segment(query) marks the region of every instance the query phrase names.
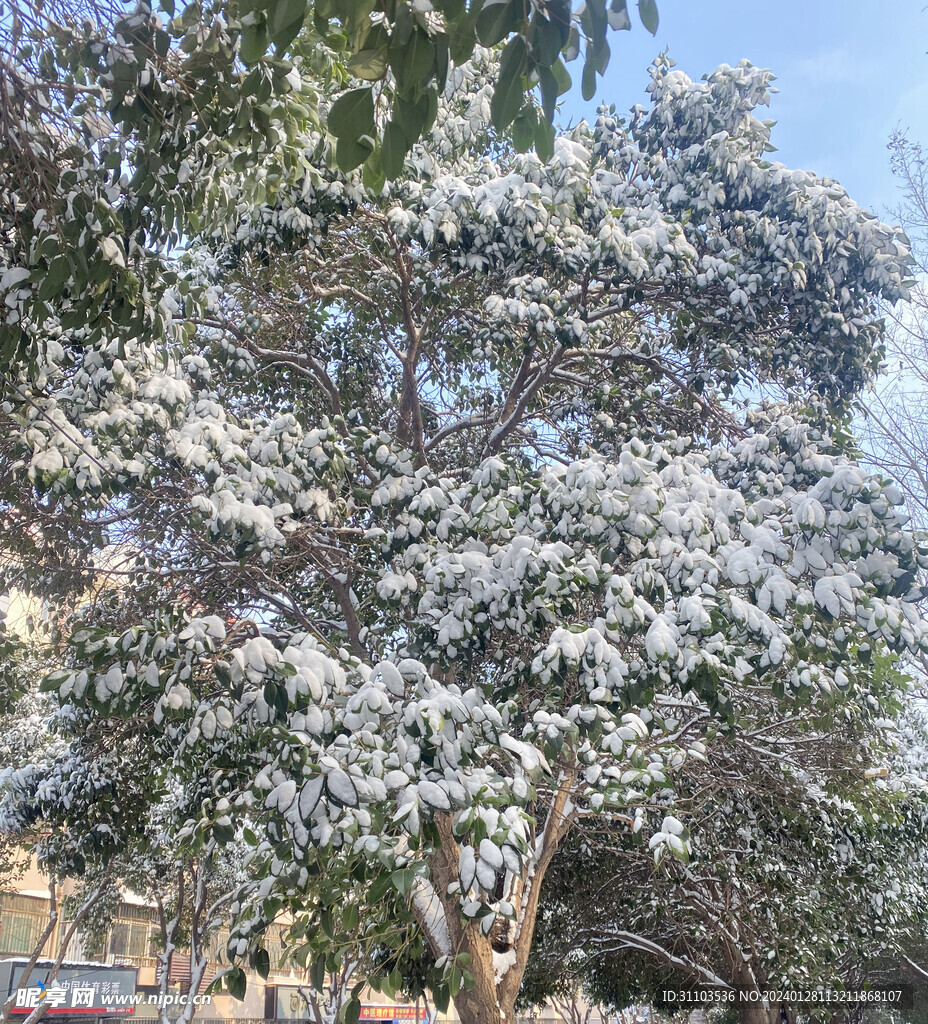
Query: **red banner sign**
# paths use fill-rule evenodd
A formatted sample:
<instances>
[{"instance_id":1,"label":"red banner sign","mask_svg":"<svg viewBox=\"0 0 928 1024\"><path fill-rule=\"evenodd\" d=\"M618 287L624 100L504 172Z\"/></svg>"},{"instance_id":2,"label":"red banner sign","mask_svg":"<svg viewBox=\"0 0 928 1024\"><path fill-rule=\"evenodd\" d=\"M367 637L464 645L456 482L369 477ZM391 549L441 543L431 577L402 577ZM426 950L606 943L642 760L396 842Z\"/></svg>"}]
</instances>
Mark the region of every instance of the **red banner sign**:
<instances>
[{"instance_id":1,"label":"red banner sign","mask_svg":"<svg viewBox=\"0 0 928 1024\"><path fill-rule=\"evenodd\" d=\"M417 1008L412 1005L368 1005L361 1007L359 1018L361 1020L376 1021L391 1020L414 1021L418 1020L428 1022L429 1018L428 1012L425 1007L420 1007L417 1014Z\"/></svg>"}]
</instances>

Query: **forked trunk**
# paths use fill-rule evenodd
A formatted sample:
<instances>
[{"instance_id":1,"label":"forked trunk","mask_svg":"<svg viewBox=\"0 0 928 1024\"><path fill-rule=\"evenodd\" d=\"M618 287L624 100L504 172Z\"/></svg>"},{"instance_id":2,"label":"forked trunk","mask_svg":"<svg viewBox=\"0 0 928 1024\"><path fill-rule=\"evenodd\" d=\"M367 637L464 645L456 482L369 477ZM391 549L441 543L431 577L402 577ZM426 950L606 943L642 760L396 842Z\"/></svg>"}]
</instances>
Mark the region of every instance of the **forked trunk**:
<instances>
[{"instance_id":1,"label":"forked trunk","mask_svg":"<svg viewBox=\"0 0 928 1024\"><path fill-rule=\"evenodd\" d=\"M434 819L441 842L430 858L430 879L427 886L423 881L414 901L414 909L436 958L462 953L468 954L471 960L467 969L473 980L471 987L452 994L462 1024L515 1024L515 1004L530 955L543 879L556 850L571 826L575 806L570 798L577 776L577 769L562 771L552 796L547 818L533 845L533 855L523 874L511 876L507 899L516 909L515 921L499 919L489 936L474 922L463 924L460 912L460 878L458 872L461 850L453 833L451 815L438 814Z\"/></svg>"},{"instance_id":2,"label":"forked trunk","mask_svg":"<svg viewBox=\"0 0 928 1024\"><path fill-rule=\"evenodd\" d=\"M515 1018L514 1006L524 970L520 964L507 962L505 974L497 975L497 967L491 942L486 936L471 933L469 947L471 958L470 972L474 979L474 986L455 995L454 1003L462 1024L514 1024Z\"/></svg>"}]
</instances>

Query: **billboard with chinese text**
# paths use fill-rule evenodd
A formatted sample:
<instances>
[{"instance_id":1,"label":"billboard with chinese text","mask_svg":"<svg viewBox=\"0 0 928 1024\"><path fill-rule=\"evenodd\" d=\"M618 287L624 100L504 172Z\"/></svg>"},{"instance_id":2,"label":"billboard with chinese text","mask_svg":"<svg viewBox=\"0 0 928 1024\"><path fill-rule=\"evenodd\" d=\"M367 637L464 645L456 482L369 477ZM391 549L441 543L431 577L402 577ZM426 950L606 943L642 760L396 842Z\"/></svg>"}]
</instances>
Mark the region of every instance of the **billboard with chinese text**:
<instances>
[{"instance_id":1,"label":"billboard with chinese text","mask_svg":"<svg viewBox=\"0 0 928 1024\"><path fill-rule=\"evenodd\" d=\"M133 967L112 967L102 964L66 964L61 967L54 982L47 984L51 963L41 960L32 971L25 984L19 985L26 963L23 959L0 961L0 985L6 982L4 992L16 994L12 1011L13 1015L26 1016L44 999L48 1000L47 1016L131 1014L135 1012L137 970Z\"/></svg>"}]
</instances>

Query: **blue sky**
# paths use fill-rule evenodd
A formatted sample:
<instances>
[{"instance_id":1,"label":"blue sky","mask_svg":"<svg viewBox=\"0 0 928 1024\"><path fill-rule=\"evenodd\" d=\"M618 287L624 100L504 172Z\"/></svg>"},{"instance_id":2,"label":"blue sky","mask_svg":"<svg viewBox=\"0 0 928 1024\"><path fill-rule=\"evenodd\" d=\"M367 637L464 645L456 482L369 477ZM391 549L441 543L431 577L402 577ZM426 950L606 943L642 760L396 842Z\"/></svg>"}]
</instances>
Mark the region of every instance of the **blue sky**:
<instances>
[{"instance_id":1,"label":"blue sky","mask_svg":"<svg viewBox=\"0 0 928 1024\"><path fill-rule=\"evenodd\" d=\"M907 129L912 140L928 144L928 0L686 0L658 0L660 27L654 38L640 25L634 0L629 0L632 31L610 34L612 59L594 100L585 104L579 94L580 60L568 66L576 85L563 104L561 119L592 118L599 101L614 102L621 112L637 102L646 102L647 65L665 47L681 69L696 80L722 63L736 64L742 58L774 71L778 92L758 116L776 119L771 140L778 150L771 158L839 180L857 202L884 216L898 201L897 188L889 167L888 137L897 126Z\"/></svg>"}]
</instances>

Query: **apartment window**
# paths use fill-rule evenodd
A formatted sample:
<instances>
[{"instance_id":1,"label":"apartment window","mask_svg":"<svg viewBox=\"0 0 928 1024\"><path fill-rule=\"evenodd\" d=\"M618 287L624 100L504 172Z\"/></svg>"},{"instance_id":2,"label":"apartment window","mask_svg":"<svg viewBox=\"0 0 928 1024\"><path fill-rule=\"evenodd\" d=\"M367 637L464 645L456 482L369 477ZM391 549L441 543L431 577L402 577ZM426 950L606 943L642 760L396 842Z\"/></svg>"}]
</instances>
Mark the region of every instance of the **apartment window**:
<instances>
[{"instance_id":1,"label":"apartment window","mask_svg":"<svg viewBox=\"0 0 928 1024\"><path fill-rule=\"evenodd\" d=\"M228 958L226 952L226 948L229 938L229 928L221 927L210 933L208 940L209 953L208 958L211 963L227 962Z\"/></svg>"},{"instance_id":2,"label":"apartment window","mask_svg":"<svg viewBox=\"0 0 928 1024\"><path fill-rule=\"evenodd\" d=\"M120 904L117 918L113 923L110 933L108 947L110 955L115 957L142 958L152 956L152 913L149 908Z\"/></svg>"},{"instance_id":3,"label":"apartment window","mask_svg":"<svg viewBox=\"0 0 928 1024\"><path fill-rule=\"evenodd\" d=\"M4 894L0 898L0 950L5 954L31 954L48 922L48 901L38 898Z\"/></svg>"},{"instance_id":4,"label":"apartment window","mask_svg":"<svg viewBox=\"0 0 928 1024\"><path fill-rule=\"evenodd\" d=\"M265 945L267 949L271 966L280 970L283 956L283 951L285 946L284 937L286 931L285 927L279 924L273 924L269 926L265 935Z\"/></svg>"}]
</instances>

